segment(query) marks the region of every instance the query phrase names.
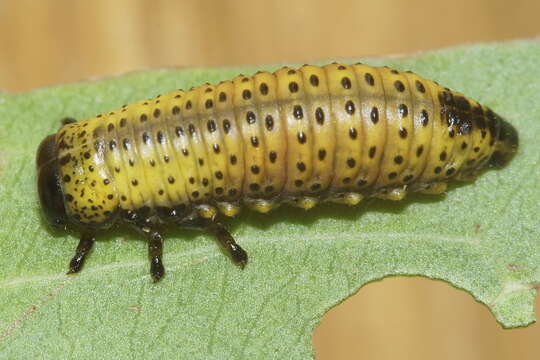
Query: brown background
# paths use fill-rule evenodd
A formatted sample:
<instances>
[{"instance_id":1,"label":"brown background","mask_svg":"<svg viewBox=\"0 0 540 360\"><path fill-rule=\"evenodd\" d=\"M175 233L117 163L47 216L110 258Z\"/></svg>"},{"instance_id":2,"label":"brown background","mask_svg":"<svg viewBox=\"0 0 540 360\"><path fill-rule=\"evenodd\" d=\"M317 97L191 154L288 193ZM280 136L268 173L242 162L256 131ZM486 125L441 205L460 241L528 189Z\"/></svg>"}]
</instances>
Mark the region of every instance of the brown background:
<instances>
[{"instance_id":1,"label":"brown background","mask_svg":"<svg viewBox=\"0 0 540 360\"><path fill-rule=\"evenodd\" d=\"M540 2L524 0L431 1L427 0L332 1L131 1L36 0L32 1L0 1L0 90L22 91L45 85L80 80L91 77L161 66L200 66L300 62L343 57L354 57L408 53L459 44L537 36L540 32ZM475 302L470 295L445 283L416 278L392 278L369 285L353 297L327 314L313 337L318 359L538 359L537 349L540 338L540 328L537 324L525 329L502 330L485 307Z\"/></svg>"}]
</instances>

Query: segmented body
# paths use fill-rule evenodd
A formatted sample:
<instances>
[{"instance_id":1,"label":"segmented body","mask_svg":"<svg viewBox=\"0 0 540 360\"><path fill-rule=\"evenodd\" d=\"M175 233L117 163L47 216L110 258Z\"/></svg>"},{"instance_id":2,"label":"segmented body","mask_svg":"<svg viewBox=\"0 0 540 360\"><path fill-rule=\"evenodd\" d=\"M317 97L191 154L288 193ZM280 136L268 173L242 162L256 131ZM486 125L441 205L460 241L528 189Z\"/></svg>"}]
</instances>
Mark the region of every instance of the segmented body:
<instances>
[{"instance_id":1,"label":"segmented body","mask_svg":"<svg viewBox=\"0 0 540 360\"><path fill-rule=\"evenodd\" d=\"M114 222L121 210L154 214L162 220L191 213L195 210L201 217L212 218L218 209L227 216L234 215L242 204L265 213L284 201L307 209L324 200L355 204L368 195L400 200L408 191L441 192L450 178L462 179L473 176L484 165L495 150L501 121L491 110L464 96L411 73L360 64L352 65L331 64L323 67L305 65L299 69L283 68L274 73L260 72L252 76L240 76L216 85L203 85L187 91L180 90L139 102L99 116L67 125L58 132L56 139L63 190L68 214L82 224L102 224Z\"/></svg>"}]
</instances>

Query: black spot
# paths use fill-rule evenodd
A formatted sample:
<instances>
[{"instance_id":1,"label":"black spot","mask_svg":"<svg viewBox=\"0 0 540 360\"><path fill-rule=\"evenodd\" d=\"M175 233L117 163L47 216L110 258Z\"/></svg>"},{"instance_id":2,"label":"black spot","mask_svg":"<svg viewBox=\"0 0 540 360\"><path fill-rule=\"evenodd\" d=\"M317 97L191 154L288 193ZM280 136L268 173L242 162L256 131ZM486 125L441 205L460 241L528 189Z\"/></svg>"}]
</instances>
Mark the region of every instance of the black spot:
<instances>
[{"instance_id":1,"label":"black spot","mask_svg":"<svg viewBox=\"0 0 540 360\"><path fill-rule=\"evenodd\" d=\"M200 194L199 193L198 191L193 191L191 195L192 195L193 198L198 198Z\"/></svg>"},{"instance_id":2,"label":"black spot","mask_svg":"<svg viewBox=\"0 0 540 360\"><path fill-rule=\"evenodd\" d=\"M446 171L446 176L450 176L455 172L455 168L452 167L450 168Z\"/></svg>"},{"instance_id":3,"label":"black spot","mask_svg":"<svg viewBox=\"0 0 540 360\"><path fill-rule=\"evenodd\" d=\"M85 152L83 155L85 159L89 159L91 156L90 152Z\"/></svg>"},{"instance_id":4,"label":"black spot","mask_svg":"<svg viewBox=\"0 0 540 360\"><path fill-rule=\"evenodd\" d=\"M193 124L189 124L188 129L189 132L192 137L196 132L196 130Z\"/></svg>"},{"instance_id":5,"label":"black spot","mask_svg":"<svg viewBox=\"0 0 540 360\"><path fill-rule=\"evenodd\" d=\"M303 181L299 179L298 179L294 181L295 186L297 187L301 187L303 185Z\"/></svg>"},{"instance_id":6,"label":"black spot","mask_svg":"<svg viewBox=\"0 0 540 360\"><path fill-rule=\"evenodd\" d=\"M153 115L156 119L157 118L159 117L161 113L160 109L156 108L153 113Z\"/></svg>"},{"instance_id":7,"label":"black spot","mask_svg":"<svg viewBox=\"0 0 540 360\"><path fill-rule=\"evenodd\" d=\"M270 193L272 193L274 191L274 187L271 185L269 185L265 187L265 192Z\"/></svg>"},{"instance_id":8,"label":"black spot","mask_svg":"<svg viewBox=\"0 0 540 360\"><path fill-rule=\"evenodd\" d=\"M366 73L364 77L366 82L368 85L373 86L375 82L374 79L373 75L370 73Z\"/></svg>"},{"instance_id":9,"label":"black spot","mask_svg":"<svg viewBox=\"0 0 540 360\"><path fill-rule=\"evenodd\" d=\"M417 147L416 152L417 157L420 157L422 154L424 149L423 145L421 145Z\"/></svg>"},{"instance_id":10,"label":"black spot","mask_svg":"<svg viewBox=\"0 0 540 360\"><path fill-rule=\"evenodd\" d=\"M274 123L273 117L271 115L267 115L265 119L266 130L271 131L273 129Z\"/></svg>"},{"instance_id":11,"label":"black spot","mask_svg":"<svg viewBox=\"0 0 540 360\"><path fill-rule=\"evenodd\" d=\"M289 86L289 91L292 93L296 93L298 91L299 87L297 83L293 81L291 83L290 81L288 88Z\"/></svg>"},{"instance_id":12,"label":"black spot","mask_svg":"<svg viewBox=\"0 0 540 360\"><path fill-rule=\"evenodd\" d=\"M149 135L147 132L143 132L142 137L143 142L146 144L148 144L150 140L150 136Z\"/></svg>"},{"instance_id":13,"label":"black spot","mask_svg":"<svg viewBox=\"0 0 540 360\"><path fill-rule=\"evenodd\" d=\"M216 124L215 124L214 120L209 120L207 123L207 128L210 133L211 133L215 132L216 128Z\"/></svg>"},{"instance_id":14,"label":"black spot","mask_svg":"<svg viewBox=\"0 0 540 360\"><path fill-rule=\"evenodd\" d=\"M269 90L268 85L264 82L260 84L259 89L260 93L263 95L267 95Z\"/></svg>"},{"instance_id":15,"label":"black spot","mask_svg":"<svg viewBox=\"0 0 540 360\"><path fill-rule=\"evenodd\" d=\"M297 72L293 69L289 69L291 70L288 70L287 74L290 75L292 75L296 73Z\"/></svg>"},{"instance_id":16,"label":"black spot","mask_svg":"<svg viewBox=\"0 0 540 360\"><path fill-rule=\"evenodd\" d=\"M155 160L154 159L150 159L149 162L149 163L153 168L155 165Z\"/></svg>"},{"instance_id":17,"label":"black spot","mask_svg":"<svg viewBox=\"0 0 540 360\"><path fill-rule=\"evenodd\" d=\"M216 171L215 174L214 174L216 178L220 180L223 179L223 173L220 171Z\"/></svg>"},{"instance_id":18,"label":"black spot","mask_svg":"<svg viewBox=\"0 0 540 360\"><path fill-rule=\"evenodd\" d=\"M350 158L348 159L347 160L347 164L349 168L354 168L356 164L356 163L355 159L351 158Z\"/></svg>"},{"instance_id":19,"label":"black spot","mask_svg":"<svg viewBox=\"0 0 540 360\"><path fill-rule=\"evenodd\" d=\"M204 165L204 160L201 158L199 158L198 161L199 165L202 166Z\"/></svg>"},{"instance_id":20,"label":"black spot","mask_svg":"<svg viewBox=\"0 0 540 360\"><path fill-rule=\"evenodd\" d=\"M442 170L442 168L438 166L438 167L435 168L434 171L435 174L439 174Z\"/></svg>"},{"instance_id":21,"label":"black spot","mask_svg":"<svg viewBox=\"0 0 540 360\"><path fill-rule=\"evenodd\" d=\"M114 130L114 124L110 123L108 125L108 132L110 132Z\"/></svg>"},{"instance_id":22,"label":"black spot","mask_svg":"<svg viewBox=\"0 0 540 360\"><path fill-rule=\"evenodd\" d=\"M420 114L421 125L422 124L425 128L428 125L429 121L429 117L427 111L424 109L423 109Z\"/></svg>"},{"instance_id":23,"label":"black spot","mask_svg":"<svg viewBox=\"0 0 540 360\"><path fill-rule=\"evenodd\" d=\"M158 192L159 195L164 195L164 190L162 189L161 188Z\"/></svg>"},{"instance_id":24,"label":"black spot","mask_svg":"<svg viewBox=\"0 0 540 360\"><path fill-rule=\"evenodd\" d=\"M175 181L174 177L170 176L168 176L167 181L171 184L173 184Z\"/></svg>"},{"instance_id":25,"label":"black spot","mask_svg":"<svg viewBox=\"0 0 540 360\"><path fill-rule=\"evenodd\" d=\"M309 79L312 86L317 87L319 84L319 79L316 75L312 74Z\"/></svg>"},{"instance_id":26,"label":"black spot","mask_svg":"<svg viewBox=\"0 0 540 360\"><path fill-rule=\"evenodd\" d=\"M398 165L403 163L403 157L400 155L398 155L394 157L394 161L397 165L398 163Z\"/></svg>"},{"instance_id":27,"label":"black spot","mask_svg":"<svg viewBox=\"0 0 540 360\"><path fill-rule=\"evenodd\" d=\"M256 119L256 118L255 114L251 111L248 111L246 114L246 120L248 124L252 124L255 123Z\"/></svg>"},{"instance_id":28,"label":"black spot","mask_svg":"<svg viewBox=\"0 0 540 360\"><path fill-rule=\"evenodd\" d=\"M364 179L360 179L357 183L357 186L362 187L366 185L367 183L368 182Z\"/></svg>"},{"instance_id":29,"label":"black spot","mask_svg":"<svg viewBox=\"0 0 540 360\"><path fill-rule=\"evenodd\" d=\"M128 162L131 167L135 166L134 165L134 160L133 159L129 159L129 161Z\"/></svg>"},{"instance_id":30,"label":"black spot","mask_svg":"<svg viewBox=\"0 0 540 360\"><path fill-rule=\"evenodd\" d=\"M194 184L195 182L195 181L194 177L190 177L188 180L190 184Z\"/></svg>"},{"instance_id":31,"label":"black spot","mask_svg":"<svg viewBox=\"0 0 540 360\"><path fill-rule=\"evenodd\" d=\"M176 105L172 108L172 114L175 115L179 114L180 112L180 107Z\"/></svg>"},{"instance_id":32,"label":"black spot","mask_svg":"<svg viewBox=\"0 0 540 360\"><path fill-rule=\"evenodd\" d=\"M242 96L244 100L249 100L251 97L251 91L247 89L245 89L244 91L243 89Z\"/></svg>"},{"instance_id":33,"label":"black spot","mask_svg":"<svg viewBox=\"0 0 540 360\"><path fill-rule=\"evenodd\" d=\"M320 161L323 161L325 159L326 155L326 150L324 149L320 149L318 152L318 157Z\"/></svg>"},{"instance_id":34,"label":"black spot","mask_svg":"<svg viewBox=\"0 0 540 360\"><path fill-rule=\"evenodd\" d=\"M219 152L220 154L220 148L218 144L213 144L212 148L213 148L214 153L218 154Z\"/></svg>"},{"instance_id":35,"label":"black spot","mask_svg":"<svg viewBox=\"0 0 540 360\"><path fill-rule=\"evenodd\" d=\"M161 144L163 144L164 140L164 136L162 132L160 131L158 131L156 137L157 141Z\"/></svg>"},{"instance_id":36,"label":"black spot","mask_svg":"<svg viewBox=\"0 0 540 360\"><path fill-rule=\"evenodd\" d=\"M478 147L476 147L472 150L474 150L474 152L479 152L480 148Z\"/></svg>"},{"instance_id":37,"label":"black spot","mask_svg":"<svg viewBox=\"0 0 540 360\"><path fill-rule=\"evenodd\" d=\"M70 182L71 179L69 175L65 174L67 175L64 175L63 180L65 182Z\"/></svg>"},{"instance_id":38,"label":"black spot","mask_svg":"<svg viewBox=\"0 0 540 360\"><path fill-rule=\"evenodd\" d=\"M441 152L439 156L440 160L441 161L445 161L447 157L447 153L444 151L442 152Z\"/></svg>"},{"instance_id":39,"label":"black spot","mask_svg":"<svg viewBox=\"0 0 540 360\"><path fill-rule=\"evenodd\" d=\"M397 177L397 173L395 172L391 172L388 174L388 178L391 180L396 178Z\"/></svg>"},{"instance_id":40,"label":"black spot","mask_svg":"<svg viewBox=\"0 0 540 360\"><path fill-rule=\"evenodd\" d=\"M392 74L399 74L399 72L397 70L393 69L391 71Z\"/></svg>"},{"instance_id":41,"label":"black spot","mask_svg":"<svg viewBox=\"0 0 540 360\"><path fill-rule=\"evenodd\" d=\"M325 119L324 113L322 109L323 108L318 107L315 112L315 116L316 120L319 125L323 125L324 123L324 117Z\"/></svg>"},{"instance_id":42,"label":"black spot","mask_svg":"<svg viewBox=\"0 0 540 360\"><path fill-rule=\"evenodd\" d=\"M373 124L376 124L379 120L379 114L378 109L377 107L373 107L371 110L370 117Z\"/></svg>"},{"instance_id":43,"label":"black spot","mask_svg":"<svg viewBox=\"0 0 540 360\"><path fill-rule=\"evenodd\" d=\"M127 121L127 120L126 118L122 118L120 121L120 127L124 127L126 125Z\"/></svg>"},{"instance_id":44,"label":"black spot","mask_svg":"<svg viewBox=\"0 0 540 360\"><path fill-rule=\"evenodd\" d=\"M223 128L225 133L228 134L230 130L231 126L230 121L228 119L224 119L226 120L223 120Z\"/></svg>"},{"instance_id":45,"label":"black spot","mask_svg":"<svg viewBox=\"0 0 540 360\"><path fill-rule=\"evenodd\" d=\"M131 183L133 186L137 186L138 185L138 181L135 179L134 178L131 182Z\"/></svg>"},{"instance_id":46,"label":"black spot","mask_svg":"<svg viewBox=\"0 0 540 360\"><path fill-rule=\"evenodd\" d=\"M345 67L346 66L340 65L338 66L338 70L344 70L347 68Z\"/></svg>"},{"instance_id":47,"label":"black spot","mask_svg":"<svg viewBox=\"0 0 540 360\"><path fill-rule=\"evenodd\" d=\"M461 145L461 149L463 150L467 148L468 144L465 142L464 141Z\"/></svg>"},{"instance_id":48,"label":"black spot","mask_svg":"<svg viewBox=\"0 0 540 360\"><path fill-rule=\"evenodd\" d=\"M209 185L209 180L207 178L203 178L202 181L203 186L206 187Z\"/></svg>"},{"instance_id":49,"label":"black spot","mask_svg":"<svg viewBox=\"0 0 540 360\"><path fill-rule=\"evenodd\" d=\"M234 197L237 193L237 189L233 188L229 190L228 193L229 196Z\"/></svg>"},{"instance_id":50,"label":"black spot","mask_svg":"<svg viewBox=\"0 0 540 360\"><path fill-rule=\"evenodd\" d=\"M394 86L398 92L403 92L405 90L405 86L404 85L400 80L397 80L394 82Z\"/></svg>"},{"instance_id":51,"label":"black spot","mask_svg":"<svg viewBox=\"0 0 540 360\"><path fill-rule=\"evenodd\" d=\"M303 117L303 110L301 106L299 105L295 105L293 108L293 114L296 119L302 119Z\"/></svg>"},{"instance_id":52,"label":"black spot","mask_svg":"<svg viewBox=\"0 0 540 360\"><path fill-rule=\"evenodd\" d=\"M277 153L273 151L272 151L270 152L269 153L269 159L271 163L275 163L275 162L277 158Z\"/></svg>"},{"instance_id":53,"label":"black spot","mask_svg":"<svg viewBox=\"0 0 540 360\"><path fill-rule=\"evenodd\" d=\"M182 150L182 154L187 157L189 154L189 153L188 149L184 148Z\"/></svg>"},{"instance_id":54,"label":"black spot","mask_svg":"<svg viewBox=\"0 0 540 360\"><path fill-rule=\"evenodd\" d=\"M372 158L374 158L376 153L376 146L372 146L372 148L371 146L369 150L368 154L369 152L369 157Z\"/></svg>"},{"instance_id":55,"label":"black spot","mask_svg":"<svg viewBox=\"0 0 540 360\"><path fill-rule=\"evenodd\" d=\"M416 88L419 92L424 93L425 93L426 90L425 89L424 85L418 80L416 80L415 83Z\"/></svg>"},{"instance_id":56,"label":"black spot","mask_svg":"<svg viewBox=\"0 0 540 360\"><path fill-rule=\"evenodd\" d=\"M354 140L355 139L357 138L357 132L356 128L353 127L349 129L349 134L350 138Z\"/></svg>"},{"instance_id":57,"label":"black spot","mask_svg":"<svg viewBox=\"0 0 540 360\"><path fill-rule=\"evenodd\" d=\"M218 96L219 101L221 102L225 102L227 98L226 93L222 92L220 92Z\"/></svg>"},{"instance_id":58,"label":"black spot","mask_svg":"<svg viewBox=\"0 0 540 360\"><path fill-rule=\"evenodd\" d=\"M187 110L191 109L192 105L192 104L191 100L188 100L185 105L185 107Z\"/></svg>"},{"instance_id":59,"label":"black spot","mask_svg":"<svg viewBox=\"0 0 540 360\"><path fill-rule=\"evenodd\" d=\"M307 138L304 132L299 132L297 135L298 142L301 144L305 144L307 140Z\"/></svg>"},{"instance_id":60,"label":"black spot","mask_svg":"<svg viewBox=\"0 0 540 360\"><path fill-rule=\"evenodd\" d=\"M343 184L349 184L351 182L351 178L350 177L346 177L342 179Z\"/></svg>"},{"instance_id":61,"label":"black spot","mask_svg":"<svg viewBox=\"0 0 540 360\"><path fill-rule=\"evenodd\" d=\"M407 138L408 133L406 128L400 128L399 132L399 136L403 139Z\"/></svg>"},{"instance_id":62,"label":"black spot","mask_svg":"<svg viewBox=\"0 0 540 360\"><path fill-rule=\"evenodd\" d=\"M109 147L111 151L115 149L116 147L116 142L114 139L109 142Z\"/></svg>"},{"instance_id":63,"label":"black spot","mask_svg":"<svg viewBox=\"0 0 540 360\"><path fill-rule=\"evenodd\" d=\"M453 138L455 135L455 131L453 128L449 130L448 134L450 138Z\"/></svg>"},{"instance_id":64,"label":"black spot","mask_svg":"<svg viewBox=\"0 0 540 360\"><path fill-rule=\"evenodd\" d=\"M123 140L123 146L125 150L128 150L130 146L130 142L129 139L125 138Z\"/></svg>"},{"instance_id":65,"label":"black spot","mask_svg":"<svg viewBox=\"0 0 540 360\"><path fill-rule=\"evenodd\" d=\"M256 165L252 165L251 168L251 172L254 174L259 174L260 170L260 168Z\"/></svg>"},{"instance_id":66,"label":"black spot","mask_svg":"<svg viewBox=\"0 0 540 360\"><path fill-rule=\"evenodd\" d=\"M258 138L257 136L252 136L250 140L251 140L251 143L253 147L258 147L259 143Z\"/></svg>"},{"instance_id":67,"label":"black spot","mask_svg":"<svg viewBox=\"0 0 540 360\"><path fill-rule=\"evenodd\" d=\"M216 188L215 189L215 193L219 195L223 194L224 190L222 187L218 187Z\"/></svg>"},{"instance_id":68,"label":"black spot","mask_svg":"<svg viewBox=\"0 0 540 360\"><path fill-rule=\"evenodd\" d=\"M297 168L300 172L304 172L306 170L306 166L304 162L297 162L296 166Z\"/></svg>"},{"instance_id":69,"label":"black spot","mask_svg":"<svg viewBox=\"0 0 540 360\"><path fill-rule=\"evenodd\" d=\"M404 104L399 104L398 107L398 111L399 115L403 118L408 116L408 107Z\"/></svg>"},{"instance_id":70,"label":"black spot","mask_svg":"<svg viewBox=\"0 0 540 360\"><path fill-rule=\"evenodd\" d=\"M341 85L346 89L350 89L352 85L351 82L351 80L347 77L343 77L341 80Z\"/></svg>"},{"instance_id":71,"label":"black spot","mask_svg":"<svg viewBox=\"0 0 540 360\"><path fill-rule=\"evenodd\" d=\"M141 114L140 117L140 121L143 122L144 122L148 120L148 118L147 114Z\"/></svg>"},{"instance_id":72,"label":"black spot","mask_svg":"<svg viewBox=\"0 0 540 360\"><path fill-rule=\"evenodd\" d=\"M310 188L311 190L312 191L316 191L320 189L321 188L321 184L319 183L316 183L312 184Z\"/></svg>"},{"instance_id":73,"label":"black spot","mask_svg":"<svg viewBox=\"0 0 540 360\"><path fill-rule=\"evenodd\" d=\"M350 115L353 115L355 111L355 106L353 102L349 100L349 101L346 102L345 107L346 112Z\"/></svg>"},{"instance_id":74,"label":"black spot","mask_svg":"<svg viewBox=\"0 0 540 360\"><path fill-rule=\"evenodd\" d=\"M406 175L403 179L403 182L407 183L411 181L413 179L413 175L412 174L408 174L410 175Z\"/></svg>"},{"instance_id":75,"label":"black spot","mask_svg":"<svg viewBox=\"0 0 540 360\"><path fill-rule=\"evenodd\" d=\"M251 183L249 186L249 187L252 192L256 192L260 190L260 188L259 184L255 183Z\"/></svg>"},{"instance_id":76,"label":"black spot","mask_svg":"<svg viewBox=\"0 0 540 360\"><path fill-rule=\"evenodd\" d=\"M235 165L237 163L237 159L236 155L231 155L229 161L230 159L230 163L233 165Z\"/></svg>"}]
</instances>

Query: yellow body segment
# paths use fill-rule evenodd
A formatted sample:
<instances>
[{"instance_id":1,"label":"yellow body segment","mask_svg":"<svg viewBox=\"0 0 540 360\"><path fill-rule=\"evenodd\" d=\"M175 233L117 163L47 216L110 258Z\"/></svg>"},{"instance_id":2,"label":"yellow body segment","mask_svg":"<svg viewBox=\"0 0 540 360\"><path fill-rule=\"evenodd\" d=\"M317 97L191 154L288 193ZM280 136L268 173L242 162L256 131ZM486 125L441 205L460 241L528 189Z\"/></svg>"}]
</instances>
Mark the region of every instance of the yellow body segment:
<instances>
[{"instance_id":1,"label":"yellow body segment","mask_svg":"<svg viewBox=\"0 0 540 360\"><path fill-rule=\"evenodd\" d=\"M212 219L217 211L233 217L243 205L264 213L276 208L283 202L308 210L324 200L353 205L370 196L400 201L409 192L440 193L445 191L448 178L468 179L474 176L495 151L505 151L498 138L502 121L490 110L458 93L409 72L405 73L383 67L371 67L363 64L345 65L335 63L322 67L306 65L298 69L282 68L274 73L260 72L252 76L241 75L232 80L213 85L206 84L187 91L178 90L130 105L99 116L64 126L56 135L57 155L68 214L81 223L97 225L112 222L117 211L142 211L159 216L181 213L197 213L200 217Z\"/></svg>"}]
</instances>

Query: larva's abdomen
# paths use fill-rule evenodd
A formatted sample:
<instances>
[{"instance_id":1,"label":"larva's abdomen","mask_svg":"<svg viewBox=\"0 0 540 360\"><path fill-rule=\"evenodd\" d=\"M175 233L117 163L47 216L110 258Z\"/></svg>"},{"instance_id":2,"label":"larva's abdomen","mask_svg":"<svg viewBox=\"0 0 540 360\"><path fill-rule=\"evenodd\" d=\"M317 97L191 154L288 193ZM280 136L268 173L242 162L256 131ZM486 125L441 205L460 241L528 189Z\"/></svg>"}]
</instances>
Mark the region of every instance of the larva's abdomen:
<instances>
[{"instance_id":1,"label":"larva's abdomen","mask_svg":"<svg viewBox=\"0 0 540 360\"><path fill-rule=\"evenodd\" d=\"M153 214L164 220L186 216L195 209L201 217L212 218L217 208L226 215L234 215L242 203L258 211L267 212L284 201L308 209L323 199L353 204L370 195L399 200L409 191L440 192L450 178L469 179L495 154L498 159L507 159L515 150L517 139L505 135L516 133L490 110L467 98L411 73L359 64L353 65L331 64L323 67L305 65L299 69L283 68L274 73L261 72L251 76L240 76L216 85L203 85L187 91L179 90L90 119L66 125L57 134L58 157L67 213L79 223L96 225L112 223L119 212Z\"/></svg>"}]
</instances>

